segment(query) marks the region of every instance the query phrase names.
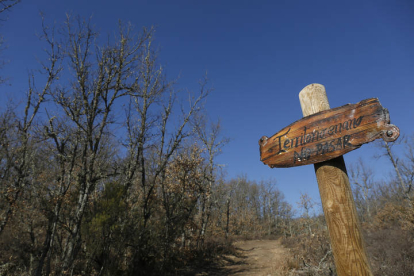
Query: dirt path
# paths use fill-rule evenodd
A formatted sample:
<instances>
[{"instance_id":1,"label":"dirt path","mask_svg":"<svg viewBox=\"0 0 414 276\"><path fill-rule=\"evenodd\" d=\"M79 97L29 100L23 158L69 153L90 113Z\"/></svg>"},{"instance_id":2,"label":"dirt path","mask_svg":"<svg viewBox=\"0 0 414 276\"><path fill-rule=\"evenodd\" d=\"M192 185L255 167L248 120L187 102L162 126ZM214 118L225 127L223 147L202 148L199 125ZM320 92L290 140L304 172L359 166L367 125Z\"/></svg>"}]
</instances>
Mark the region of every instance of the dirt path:
<instances>
[{"instance_id":1,"label":"dirt path","mask_svg":"<svg viewBox=\"0 0 414 276\"><path fill-rule=\"evenodd\" d=\"M273 276L284 275L282 272L285 266L285 261L287 256L288 250L282 246L280 240L253 240L249 241L239 241L234 244L237 248L237 254L224 256L223 261L224 266L218 271L211 271L198 274L200 276L205 275L216 276L220 275L233 276L246 276L250 275L259 276Z\"/></svg>"}]
</instances>

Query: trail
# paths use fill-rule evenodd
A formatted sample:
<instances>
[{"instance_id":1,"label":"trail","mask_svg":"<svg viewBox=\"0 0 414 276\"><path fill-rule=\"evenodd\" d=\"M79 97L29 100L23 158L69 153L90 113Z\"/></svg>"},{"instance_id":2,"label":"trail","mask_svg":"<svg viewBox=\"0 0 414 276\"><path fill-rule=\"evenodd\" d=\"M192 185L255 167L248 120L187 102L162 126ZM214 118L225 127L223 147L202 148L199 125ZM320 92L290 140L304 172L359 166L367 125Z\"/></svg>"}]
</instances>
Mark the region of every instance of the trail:
<instances>
[{"instance_id":1,"label":"trail","mask_svg":"<svg viewBox=\"0 0 414 276\"><path fill-rule=\"evenodd\" d=\"M231 276L246 276L250 275L259 276L273 276L284 275L285 261L288 255L288 250L282 246L280 240L251 240L249 241L240 241L235 243L237 250L237 254L231 255L223 256L223 265L219 270L213 271L207 271L196 275L199 276L209 275L214 276L222 275Z\"/></svg>"}]
</instances>

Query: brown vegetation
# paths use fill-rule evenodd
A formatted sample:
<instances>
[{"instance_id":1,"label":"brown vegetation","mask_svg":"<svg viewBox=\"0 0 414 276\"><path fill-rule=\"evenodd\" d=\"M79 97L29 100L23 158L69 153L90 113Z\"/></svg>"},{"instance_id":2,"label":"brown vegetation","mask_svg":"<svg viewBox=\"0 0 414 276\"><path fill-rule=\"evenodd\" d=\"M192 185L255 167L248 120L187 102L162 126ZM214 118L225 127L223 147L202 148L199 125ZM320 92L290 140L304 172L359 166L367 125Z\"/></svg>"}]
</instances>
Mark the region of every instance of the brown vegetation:
<instances>
[{"instance_id":1,"label":"brown vegetation","mask_svg":"<svg viewBox=\"0 0 414 276\"><path fill-rule=\"evenodd\" d=\"M223 270L220 256L235 256L241 259L240 243L233 244L233 240L282 237L291 258L280 262L283 269L275 269L268 273L283 272L287 275L335 275L335 269L323 216L312 216L313 200L304 193L298 206L304 211L298 219L273 180L257 182L242 176L226 181L215 158L228 141L220 135L220 122L209 122L203 114L202 104L209 93L206 80L200 81L200 92L191 94L188 104L175 90L175 84L167 80L153 47L153 29L145 29L136 34L131 27L120 24L117 36L104 42L90 23L81 19L68 17L67 21L58 31L43 25L43 38L48 48L47 57L41 65L41 74L29 75L29 85L23 107L10 105L0 113L0 275L193 275L204 268ZM414 271L414 227L413 194L414 156L412 143L405 143L407 156L397 161L390 144L384 144L383 148L396 174L395 179L377 183L363 162L351 172L357 208L362 221L371 262L376 275L412 275Z\"/></svg>"},{"instance_id":2,"label":"brown vegetation","mask_svg":"<svg viewBox=\"0 0 414 276\"><path fill-rule=\"evenodd\" d=\"M291 209L272 181L257 183L244 177L228 181L222 180L220 168L214 159L228 141L220 136L220 122L210 123L203 114L203 101L210 93L205 79L200 84L200 93L191 94L188 104L181 100L183 96L175 92L174 83L167 80L153 48L153 29L146 29L136 34L131 27L120 25L118 35L104 43L88 21L69 17L63 25L55 29L43 24L43 38L48 48L46 61L42 62L40 74L31 74L23 110L11 104L0 115L0 270L2 275L151 275L174 274L192 267L214 262L216 257L232 249L231 236L273 235L281 233L288 227L291 219Z\"/></svg>"}]
</instances>

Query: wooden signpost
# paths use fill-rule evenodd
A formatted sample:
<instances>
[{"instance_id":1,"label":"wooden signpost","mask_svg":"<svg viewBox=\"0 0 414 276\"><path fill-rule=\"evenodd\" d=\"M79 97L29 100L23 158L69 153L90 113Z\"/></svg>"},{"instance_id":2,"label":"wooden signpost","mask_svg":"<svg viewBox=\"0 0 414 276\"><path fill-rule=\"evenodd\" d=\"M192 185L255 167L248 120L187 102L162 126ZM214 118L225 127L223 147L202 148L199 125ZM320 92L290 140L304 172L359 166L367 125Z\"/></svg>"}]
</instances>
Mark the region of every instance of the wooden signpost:
<instances>
[{"instance_id":1,"label":"wooden signpost","mask_svg":"<svg viewBox=\"0 0 414 276\"><path fill-rule=\"evenodd\" d=\"M299 94L300 101L304 118L297 121L281 130L269 138L264 136L259 140L261 161L271 167L291 167L309 164L314 164L324 212L330 236L335 263L338 275L372 275L371 269L368 262L355 205L344 161L342 155L376 139L381 138L387 141L395 141L399 135L399 128L390 124L388 109L383 108L377 99L368 99L355 104L349 104L338 108L330 109L324 86L319 84L312 84L305 87Z\"/></svg>"},{"instance_id":2,"label":"wooden signpost","mask_svg":"<svg viewBox=\"0 0 414 276\"><path fill-rule=\"evenodd\" d=\"M269 138L265 136L261 138L260 143L261 161L272 167L290 167L317 163L338 157L348 152L358 148L363 144L381 138L387 141L394 141L399 135L399 131L396 126L389 124L390 119L387 109L384 109L376 98L361 101L356 104L349 104L336 108L320 112L303 118L286 127L271 137Z\"/></svg>"}]
</instances>

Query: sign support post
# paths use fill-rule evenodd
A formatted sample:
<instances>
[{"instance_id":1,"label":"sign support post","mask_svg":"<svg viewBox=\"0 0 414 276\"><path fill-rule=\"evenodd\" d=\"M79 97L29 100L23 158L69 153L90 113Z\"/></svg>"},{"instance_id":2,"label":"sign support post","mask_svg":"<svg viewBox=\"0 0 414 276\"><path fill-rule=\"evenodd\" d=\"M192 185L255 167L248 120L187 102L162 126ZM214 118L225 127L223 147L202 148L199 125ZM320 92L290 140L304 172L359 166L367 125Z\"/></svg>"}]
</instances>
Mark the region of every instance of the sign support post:
<instances>
[{"instance_id":1,"label":"sign support post","mask_svg":"<svg viewBox=\"0 0 414 276\"><path fill-rule=\"evenodd\" d=\"M371 269L367 257L360 225L343 157L348 152L357 149L364 144L380 138L388 142L394 142L399 136L399 128L391 124L388 110L382 107L377 98L366 99L354 104L347 104L336 108L330 109L324 86L319 84L312 84L305 87L299 94L300 103L304 117L289 125L270 137L262 136L259 141L260 153L260 161L272 168L284 168L314 164L317 179L324 212L329 232L337 272L339 276L357 275L372 276Z\"/></svg>"},{"instance_id":2,"label":"sign support post","mask_svg":"<svg viewBox=\"0 0 414 276\"><path fill-rule=\"evenodd\" d=\"M328 228L337 272L339 276L360 275L373 275L368 261L360 226L346 168L343 157L340 156L333 159L314 164L317 179L324 213ZM304 117L326 110L330 109L324 86L319 84L312 84L307 86L300 92L299 97L302 110Z\"/></svg>"}]
</instances>

